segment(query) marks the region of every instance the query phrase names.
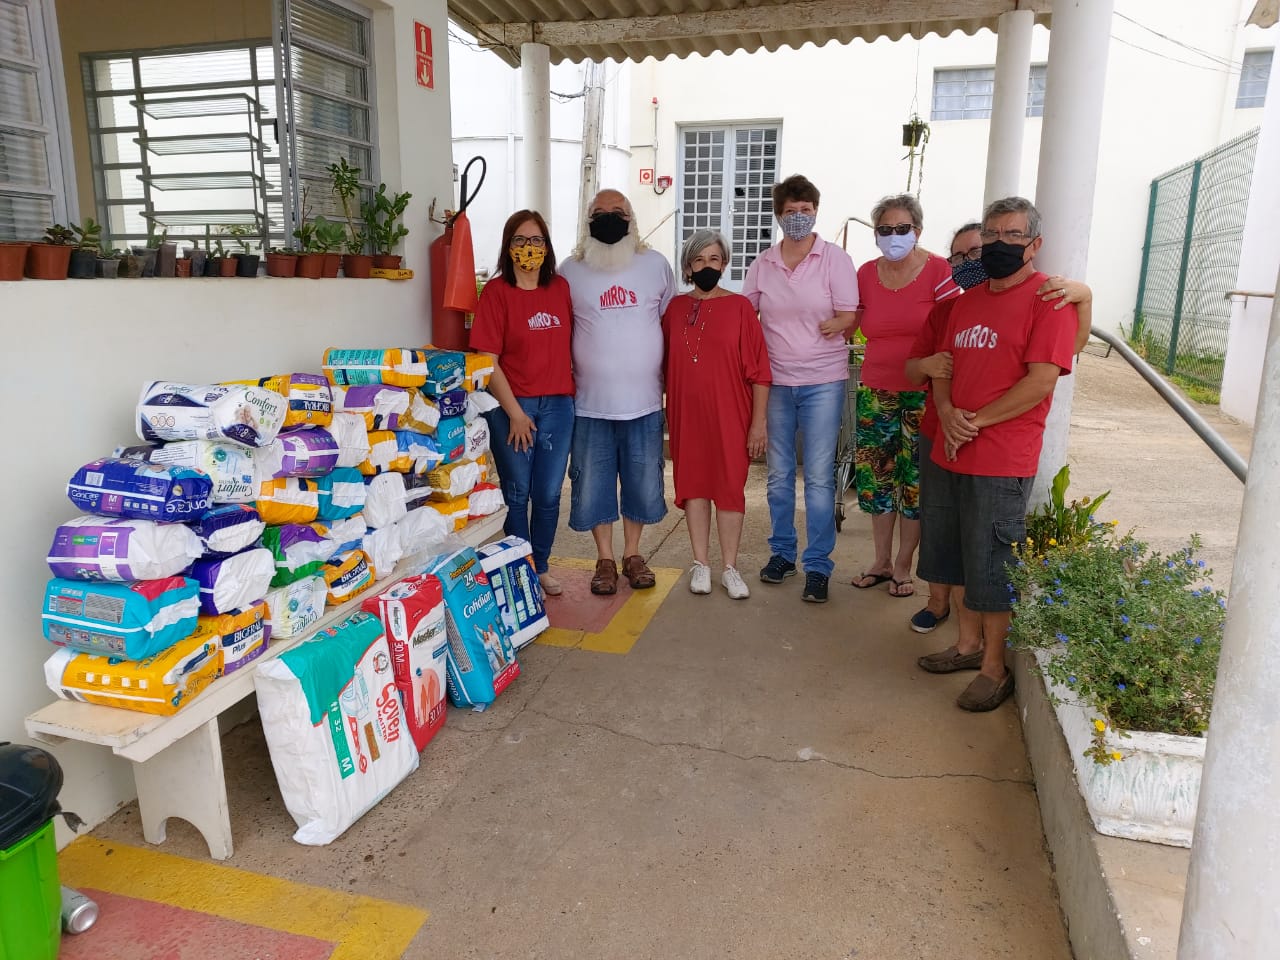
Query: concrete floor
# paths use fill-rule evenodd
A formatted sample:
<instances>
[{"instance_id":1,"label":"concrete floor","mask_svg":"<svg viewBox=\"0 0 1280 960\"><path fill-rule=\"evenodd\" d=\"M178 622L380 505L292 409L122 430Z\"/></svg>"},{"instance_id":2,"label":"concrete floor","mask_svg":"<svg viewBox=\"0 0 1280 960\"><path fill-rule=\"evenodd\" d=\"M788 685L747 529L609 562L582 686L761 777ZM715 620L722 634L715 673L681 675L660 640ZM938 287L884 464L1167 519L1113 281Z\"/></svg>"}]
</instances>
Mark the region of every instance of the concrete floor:
<instances>
[{"instance_id":1,"label":"concrete floor","mask_svg":"<svg viewBox=\"0 0 1280 960\"><path fill-rule=\"evenodd\" d=\"M419 960L447 958L874 958L884 960L967 957L1066 960L1070 955L1044 845L1037 803L1012 701L991 715L964 715L952 701L972 675L933 677L914 668L914 658L951 640L912 634L906 620L922 603L847 585L870 560L869 523L855 511L839 537L830 604L802 604L800 577L777 587L760 584L753 574L767 557L763 472L752 474L742 562L754 595L746 602L690 595L683 577L629 654L622 656L534 645L521 654L523 675L486 714L452 711L417 773L335 843L322 849L296 845L256 721L224 737L236 851L231 866L421 907L431 914L404 957ZM1084 358L1072 455L1080 494L1108 487L1123 523L1168 512L1148 496L1152 476L1113 452L1148 434L1163 405L1140 383L1129 414L1116 409L1114 394L1129 391L1122 360ZM686 568L691 552L679 513L647 533L643 547L653 566ZM99 839L142 845L136 807L127 808L94 833ZM164 851L203 860L208 853L193 830L174 820ZM561 556L591 556L590 538L565 532L556 545Z\"/></svg>"}]
</instances>

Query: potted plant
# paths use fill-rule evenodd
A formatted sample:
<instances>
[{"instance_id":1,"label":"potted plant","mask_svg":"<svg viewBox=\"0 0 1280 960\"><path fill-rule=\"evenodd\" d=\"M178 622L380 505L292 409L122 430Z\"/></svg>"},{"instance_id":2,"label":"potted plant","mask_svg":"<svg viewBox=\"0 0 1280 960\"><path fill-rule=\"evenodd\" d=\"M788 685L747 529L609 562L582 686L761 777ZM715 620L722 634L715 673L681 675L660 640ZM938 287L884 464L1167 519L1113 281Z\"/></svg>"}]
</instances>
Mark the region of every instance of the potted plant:
<instances>
[{"instance_id":1,"label":"potted plant","mask_svg":"<svg viewBox=\"0 0 1280 960\"><path fill-rule=\"evenodd\" d=\"M375 252L373 266L379 268L395 269L400 266L402 258L392 252L396 245L410 233L401 221L412 195L406 192L387 196L385 184L380 184L372 202L364 205L363 210L367 231Z\"/></svg>"},{"instance_id":2,"label":"potted plant","mask_svg":"<svg viewBox=\"0 0 1280 960\"><path fill-rule=\"evenodd\" d=\"M234 257L236 265L235 276L245 278L253 278L257 277L261 256L249 253L249 242L257 236L251 227L247 225L240 224L231 226L227 230L228 234L238 243L241 249Z\"/></svg>"},{"instance_id":3,"label":"potted plant","mask_svg":"<svg viewBox=\"0 0 1280 960\"><path fill-rule=\"evenodd\" d=\"M97 264L101 248L101 225L91 218L86 218L84 225L71 224L71 229L75 235L76 243L70 257L68 274L70 278L82 279L95 278L97 271Z\"/></svg>"},{"instance_id":4,"label":"potted plant","mask_svg":"<svg viewBox=\"0 0 1280 960\"><path fill-rule=\"evenodd\" d=\"M312 279L320 278L323 271L324 255L317 245L316 236L316 226L314 221L304 220L300 227L293 232L300 245L300 252L297 257L296 276L303 278Z\"/></svg>"},{"instance_id":5,"label":"potted plant","mask_svg":"<svg viewBox=\"0 0 1280 960\"><path fill-rule=\"evenodd\" d=\"M19 242L0 242L0 281L15 281L23 279L30 244Z\"/></svg>"},{"instance_id":6,"label":"potted plant","mask_svg":"<svg viewBox=\"0 0 1280 960\"><path fill-rule=\"evenodd\" d=\"M1201 543L1193 534L1185 548L1164 556L1130 534L1116 535L1113 525L1099 524L1087 499L1069 505L1071 526L1084 532L1063 542L1052 536L1028 540L1012 573L1010 589L1018 593L1010 637L1013 647L1035 652L1076 768L1077 781L1098 831L1108 835L1190 846L1204 747L1225 618L1225 598L1207 582L1211 572L1196 555Z\"/></svg>"},{"instance_id":7,"label":"potted plant","mask_svg":"<svg viewBox=\"0 0 1280 960\"><path fill-rule=\"evenodd\" d=\"M96 277L109 279L118 277L123 253L115 249L103 252L96 262Z\"/></svg>"},{"instance_id":8,"label":"potted plant","mask_svg":"<svg viewBox=\"0 0 1280 960\"><path fill-rule=\"evenodd\" d=\"M341 264L340 252L346 238L346 230L341 224L321 216L314 220L315 234L315 244L318 252L322 253L324 257L321 277L336 278Z\"/></svg>"},{"instance_id":9,"label":"potted plant","mask_svg":"<svg viewBox=\"0 0 1280 960\"><path fill-rule=\"evenodd\" d=\"M351 278L369 278L374 258L364 252L368 239L367 226L361 225L358 229L354 214L359 212L359 205L356 200L360 187L359 175L362 170L348 165L346 158L340 158L339 162L328 167L332 182L333 192L339 197L347 226L344 238L345 254L342 259L342 268L345 276Z\"/></svg>"},{"instance_id":10,"label":"potted plant","mask_svg":"<svg viewBox=\"0 0 1280 960\"><path fill-rule=\"evenodd\" d=\"M206 276L220 277L224 278L236 276L237 261L229 256L223 245L222 238L224 234L220 234L213 239L214 245L211 251L206 264Z\"/></svg>"},{"instance_id":11,"label":"potted plant","mask_svg":"<svg viewBox=\"0 0 1280 960\"><path fill-rule=\"evenodd\" d=\"M156 267L158 255L161 247L167 242L167 231L162 231L158 236L155 231L155 224L152 220L148 225L148 236L144 245L132 245L130 249L133 256L140 258L142 262L140 276L145 277L153 277L157 275Z\"/></svg>"},{"instance_id":12,"label":"potted plant","mask_svg":"<svg viewBox=\"0 0 1280 960\"><path fill-rule=\"evenodd\" d=\"M60 224L55 224L47 228L43 242L31 243L27 251L26 276L35 279L67 279L74 235L72 230Z\"/></svg>"},{"instance_id":13,"label":"potted plant","mask_svg":"<svg viewBox=\"0 0 1280 960\"><path fill-rule=\"evenodd\" d=\"M207 256L205 249L201 247L199 239L192 240L192 247L183 249L183 255L188 264L185 274L178 274L193 277L203 277L205 273ZM206 245L208 239L206 230Z\"/></svg>"},{"instance_id":14,"label":"potted plant","mask_svg":"<svg viewBox=\"0 0 1280 960\"><path fill-rule=\"evenodd\" d=\"M177 244L167 240L167 230L164 230L157 239L153 234L148 241L148 247L155 247L154 277L172 278L176 276Z\"/></svg>"},{"instance_id":15,"label":"potted plant","mask_svg":"<svg viewBox=\"0 0 1280 960\"><path fill-rule=\"evenodd\" d=\"M286 278L293 278L296 274L299 258L294 250L287 248L272 248L265 254L267 277Z\"/></svg>"}]
</instances>

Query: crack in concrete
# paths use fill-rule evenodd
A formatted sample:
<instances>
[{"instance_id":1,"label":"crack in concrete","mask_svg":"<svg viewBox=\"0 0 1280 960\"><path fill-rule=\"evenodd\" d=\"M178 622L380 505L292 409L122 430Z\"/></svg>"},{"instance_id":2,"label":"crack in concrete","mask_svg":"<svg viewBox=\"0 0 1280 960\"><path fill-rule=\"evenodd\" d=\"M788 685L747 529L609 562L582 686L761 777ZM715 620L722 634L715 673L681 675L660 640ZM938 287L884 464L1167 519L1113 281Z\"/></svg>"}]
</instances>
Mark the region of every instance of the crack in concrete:
<instances>
[{"instance_id":1,"label":"crack in concrete","mask_svg":"<svg viewBox=\"0 0 1280 960\"><path fill-rule=\"evenodd\" d=\"M816 754L807 758L800 757L788 758L762 754L747 755L735 753L726 749L682 741L656 741L612 728L597 722L572 720L560 717L534 707L530 700L512 722L521 714L528 712L565 725L595 729L622 738L638 742L656 748L682 748L721 755L747 762L759 760L777 764L802 764L819 763L845 770L865 774L879 779L908 781L957 779L962 780L981 780L995 784L1011 784L1034 789L1034 781L1017 778L999 778L977 773L901 774L887 773L859 765L831 759Z\"/></svg>"}]
</instances>

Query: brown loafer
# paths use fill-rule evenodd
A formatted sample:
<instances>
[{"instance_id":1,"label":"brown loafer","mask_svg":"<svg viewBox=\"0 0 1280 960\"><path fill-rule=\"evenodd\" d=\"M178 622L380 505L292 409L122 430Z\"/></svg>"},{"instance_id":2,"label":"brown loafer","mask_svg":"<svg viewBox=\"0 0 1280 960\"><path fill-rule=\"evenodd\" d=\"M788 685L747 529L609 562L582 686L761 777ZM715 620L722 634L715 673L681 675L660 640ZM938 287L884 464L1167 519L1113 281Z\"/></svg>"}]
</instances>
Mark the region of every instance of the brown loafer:
<instances>
[{"instance_id":1,"label":"brown loafer","mask_svg":"<svg viewBox=\"0 0 1280 960\"><path fill-rule=\"evenodd\" d=\"M596 595L611 595L616 594L619 574L615 561L602 559L597 561L594 575L590 583L590 591Z\"/></svg>"},{"instance_id":2,"label":"brown loafer","mask_svg":"<svg viewBox=\"0 0 1280 960\"><path fill-rule=\"evenodd\" d=\"M627 579L631 587L636 590L653 588L656 584L656 577L639 554L623 558L622 573Z\"/></svg>"},{"instance_id":3,"label":"brown loafer","mask_svg":"<svg viewBox=\"0 0 1280 960\"><path fill-rule=\"evenodd\" d=\"M918 666L925 671L937 674L942 674L966 670L975 670L980 669L983 657L983 652L981 648L969 654L960 654L955 644L945 650L920 657L917 661Z\"/></svg>"},{"instance_id":4,"label":"brown loafer","mask_svg":"<svg viewBox=\"0 0 1280 960\"><path fill-rule=\"evenodd\" d=\"M973 712L984 712L994 710L1013 693L1014 679L1011 672L1007 671L1002 680L994 680L983 674L979 674L962 693L957 699L956 704L962 709Z\"/></svg>"}]
</instances>

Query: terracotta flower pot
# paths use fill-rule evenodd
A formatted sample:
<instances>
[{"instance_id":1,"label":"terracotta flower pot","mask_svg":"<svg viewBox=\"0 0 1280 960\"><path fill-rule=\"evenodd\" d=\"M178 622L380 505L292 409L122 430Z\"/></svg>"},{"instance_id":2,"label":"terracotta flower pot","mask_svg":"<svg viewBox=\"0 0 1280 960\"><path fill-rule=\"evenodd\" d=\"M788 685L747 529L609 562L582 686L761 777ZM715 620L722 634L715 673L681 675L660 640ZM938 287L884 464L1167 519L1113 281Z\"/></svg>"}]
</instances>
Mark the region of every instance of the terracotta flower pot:
<instances>
[{"instance_id":1,"label":"terracotta flower pot","mask_svg":"<svg viewBox=\"0 0 1280 960\"><path fill-rule=\"evenodd\" d=\"M323 263L321 276L324 278L336 278L341 264L341 255L334 253L325 253L323 256Z\"/></svg>"},{"instance_id":2,"label":"terracotta flower pot","mask_svg":"<svg viewBox=\"0 0 1280 960\"><path fill-rule=\"evenodd\" d=\"M381 269L399 269L402 261L402 256L398 255L381 254L373 255L373 267Z\"/></svg>"},{"instance_id":3,"label":"terracotta flower pot","mask_svg":"<svg viewBox=\"0 0 1280 960\"><path fill-rule=\"evenodd\" d=\"M314 279L320 278L323 271L324 261L324 254L318 254L310 253L297 256L296 276L301 278Z\"/></svg>"},{"instance_id":4,"label":"terracotta flower pot","mask_svg":"<svg viewBox=\"0 0 1280 960\"><path fill-rule=\"evenodd\" d=\"M174 261L175 276L181 278L188 278L192 276L193 270L193 261L188 258L183 258Z\"/></svg>"},{"instance_id":5,"label":"terracotta flower pot","mask_svg":"<svg viewBox=\"0 0 1280 960\"><path fill-rule=\"evenodd\" d=\"M369 278L373 263L373 257L361 254L349 254L342 257L342 267L344 276L350 278L365 279Z\"/></svg>"},{"instance_id":6,"label":"terracotta flower pot","mask_svg":"<svg viewBox=\"0 0 1280 960\"><path fill-rule=\"evenodd\" d=\"M236 276L238 262L235 257L227 256L219 260L219 269L218 276L226 278Z\"/></svg>"},{"instance_id":7,"label":"terracotta flower pot","mask_svg":"<svg viewBox=\"0 0 1280 960\"><path fill-rule=\"evenodd\" d=\"M27 251L26 266L26 275L32 279L55 280L67 279L68 275L72 246L42 243L32 243Z\"/></svg>"},{"instance_id":8,"label":"terracotta flower pot","mask_svg":"<svg viewBox=\"0 0 1280 960\"><path fill-rule=\"evenodd\" d=\"M268 277L291 278L295 276L298 268L299 257L293 254L279 253L268 253L265 258Z\"/></svg>"},{"instance_id":9,"label":"terracotta flower pot","mask_svg":"<svg viewBox=\"0 0 1280 960\"><path fill-rule=\"evenodd\" d=\"M30 244L18 243L0 243L0 281L13 281L22 280Z\"/></svg>"}]
</instances>

